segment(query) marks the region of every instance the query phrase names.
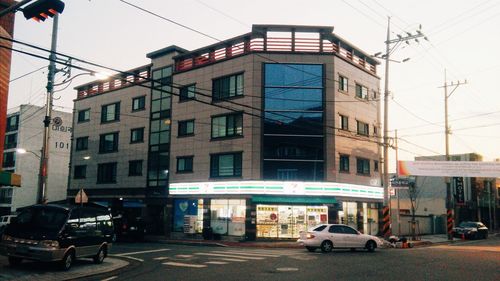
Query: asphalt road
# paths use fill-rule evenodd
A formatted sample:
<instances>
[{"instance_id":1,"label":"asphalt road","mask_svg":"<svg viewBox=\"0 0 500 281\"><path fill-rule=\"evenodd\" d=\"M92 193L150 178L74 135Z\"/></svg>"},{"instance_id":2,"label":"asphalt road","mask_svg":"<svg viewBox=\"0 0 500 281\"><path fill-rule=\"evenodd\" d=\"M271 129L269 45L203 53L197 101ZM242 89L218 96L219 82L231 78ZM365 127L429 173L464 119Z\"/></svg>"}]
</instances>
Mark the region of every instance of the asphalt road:
<instances>
[{"instance_id":1,"label":"asphalt road","mask_svg":"<svg viewBox=\"0 0 500 281\"><path fill-rule=\"evenodd\" d=\"M135 281L152 280L173 280L177 281L192 280L200 281L207 280L288 280L433 280L500 280L500 236L485 240L459 242L454 244L408 249L379 249L375 252L340 250L327 254L319 252L310 253L303 249L281 249L226 247L187 246L155 243L115 244L112 253L131 262L127 268L112 273L81 280L131 280Z\"/></svg>"}]
</instances>

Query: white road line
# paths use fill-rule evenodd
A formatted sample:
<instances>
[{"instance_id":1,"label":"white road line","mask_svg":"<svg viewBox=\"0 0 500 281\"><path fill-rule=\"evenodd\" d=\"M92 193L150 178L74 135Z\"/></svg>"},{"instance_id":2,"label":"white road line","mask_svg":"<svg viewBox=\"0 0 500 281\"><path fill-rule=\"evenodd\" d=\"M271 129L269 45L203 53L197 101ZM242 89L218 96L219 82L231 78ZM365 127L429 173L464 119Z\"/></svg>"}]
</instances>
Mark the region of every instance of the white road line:
<instances>
[{"instance_id":1,"label":"white road line","mask_svg":"<svg viewBox=\"0 0 500 281\"><path fill-rule=\"evenodd\" d=\"M219 260L234 262L245 262L249 260L240 259L232 258L216 258Z\"/></svg>"},{"instance_id":2,"label":"white road line","mask_svg":"<svg viewBox=\"0 0 500 281\"><path fill-rule=\"evenodd\" d=\"M201 268L207 267L207 265L193 264L191 264L175 262L167 262L162 264L166 265L182 267Z\"/></svg>"},{"instance_id":3,"label":"white road line","mask_svg":"<svg viewBox=\"0 0 500 281\"><path fill-rule=\"evenodd\" d=\"M221 265L228 264L228 262L218 261L209 261L204 263L209 264Z\"/></svg>"},{"instance_id":4,"label":"white road line","mask_svg":"<svg viewBox=\"0 0 500 281\"><path fill-rule=\"evenodd\" d=\"M165 251L169 251L172 249L163 248L165 249L148 250L144 251L130 252L127 253L115 254L115 256L126 256L140 254L148 253L152 253Z\"/></svg>"},{"instance_id":5,"label":"white road line","mask_svg":"<svg viewBox=\"0 0 500 281\"><path fill-rule=\"evenodd\" d=\"M104 279L100 280L102 281L108 281L118 278L118 276L114 276Z\"/></svg>"},{"instance_id":6,"label":"white road line","mask_svg":"<svg viewBox=\"0 0 500 281\"><path fill-rule=\"evenodd\" d=\"M277 255L295 255L298 253L294 251L290 251L270 250L246 250L243 252L256 253L268 254ZM232 251L234 250L229 250Z\"/></svg>"},{"instance_id":7,"label":"white road line","mask_svg":"<svg viewBox=\"0 0 500 281\"><path fill-rule=\"evenodd\" d=\"M124 256L120 255L119 257L130 259L135 260L140 262L144 262L144 260L142 259L129 256ZM116 256L118 255L109 255L111 257Z\"/></svg>"},{"instance_id":8,"label":"white road line","mask_svg":"<svg viewBox=\"0 0 500 281\"><path fill-rule=\"evenodd\" d=\"M189 258L193 257L193 255L181 254L177 255L176 256L176 257L181 258Z\"/></svg>"},{"instance_id":9,"label":"white road line","mask_svg":"<svg viewBox=\"0 0 500 281\"><path fill-rule=\"evenodd\" d=\"M154 260L164 260L170 258L168 257L158 257L154 258Z\"/></svg>"},{"instance_id":10,"label":"white road line","mask_svg":"<svg viewBox=\"0 0 500 281\"><path fill-rule=\"evenodd\" d=\"M216 254L218 253L195 253L195 255L212 256L221 257L238 258L242 258L254 260L262 260L265 258L261 257L246 256L244 257L236 255Z\"/></svg>"},{"instance_id":11,"label":"white road line","mask_svg":"<svg viewBox=\"0 0 500 281\"><path fill-rule=\"evenodd\" d=\"M276 255L260 253L247 252L239 251L234 251L228 250L230 251L210 251L213 253L233 254L240 255L249 256L253 256L270 257L280 257L280 255Z\"/></svg>"}]
</instances>

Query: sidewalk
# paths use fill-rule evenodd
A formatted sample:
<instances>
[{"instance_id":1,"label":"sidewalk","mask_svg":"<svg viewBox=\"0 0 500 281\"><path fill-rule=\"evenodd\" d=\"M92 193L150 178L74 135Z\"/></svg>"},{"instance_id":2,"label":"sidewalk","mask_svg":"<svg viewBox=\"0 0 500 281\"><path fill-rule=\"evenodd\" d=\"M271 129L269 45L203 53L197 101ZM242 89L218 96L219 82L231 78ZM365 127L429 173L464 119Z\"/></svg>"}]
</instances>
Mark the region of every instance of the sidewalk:
<instances>
[{"instance_id":1,"label":"sidewalk","mask_svg":"<svg viewBox=\"0 0 500 281\"><path fill-rule=\"evenodd\" d=\"M78 259L69 271L62 271L52 264L28 261L24 261L20 266L10 267L6 256L0 256L0 281L9 280L15 280L24 281L22 280L53 281L71 280L78 278L110 272L127 266L129 263L121 259L107 257L102 264L98 265L94 264L91 259Z\"/></svg>"}]
</instances>

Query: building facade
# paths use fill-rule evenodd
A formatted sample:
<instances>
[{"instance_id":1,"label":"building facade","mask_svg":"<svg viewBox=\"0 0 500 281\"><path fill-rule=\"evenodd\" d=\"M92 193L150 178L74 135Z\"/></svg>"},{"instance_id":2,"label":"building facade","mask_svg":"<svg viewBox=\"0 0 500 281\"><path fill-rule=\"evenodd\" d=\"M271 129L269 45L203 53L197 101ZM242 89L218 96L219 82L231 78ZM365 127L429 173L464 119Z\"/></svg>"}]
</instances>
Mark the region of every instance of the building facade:
<instances>
[{"instance_id":1,"label":"building facade","mask_svg":"<svg viewBox=\"0 0 500 281\"><path fill-rule=\"evenodd\" d=\"M44 107L32 105L23 105L9 110L7 117L2 169L6 171L22 175L21 187L1 187L0 192L0 213L5 214L14 212L19 208L37 203L40 160L41 150L43 143L43 121L45 114ZM65 112L54 110L52 114L53 119L51 124L47 186L47 198L49 202L65 200L68 178L72 124L72 114Z\"/></svg>"},{"instance_id":2,"label":"building facade","mask_svg":"<svg viewBox=\"0 0 500 281\"><path fill-rule=\"evenodd\" d=\"M200 233L238 239L275 238L297 238L300 231L320 223L344 222L366 233L378 233L378 205L383 200L383 191L380 187L379 152L379 78L376 73L376 61L359 49L333 33L333 27L254 25L251 32L219 43L191 51L172 46L148 54L150 65L115 76L109 81L91 83L77 87L78 95L74 106L79 115L88 110L89 120L81 121L75 114L72 163L73 175L69 189L69 197L84 185L91 198L113 204L140 208L143 216L162 220L161 229L173 236ZM84 150L77 150L78 139L86 139L89 146ZM143 139L139 142L132 141L136 130L141 130ZM85 178L75 172L81 166L86 166ZM105 183L100 182L101 176L113 174ZM139 113L134 110L135 103L143 104Z\"/></svg>"}]
</instances>

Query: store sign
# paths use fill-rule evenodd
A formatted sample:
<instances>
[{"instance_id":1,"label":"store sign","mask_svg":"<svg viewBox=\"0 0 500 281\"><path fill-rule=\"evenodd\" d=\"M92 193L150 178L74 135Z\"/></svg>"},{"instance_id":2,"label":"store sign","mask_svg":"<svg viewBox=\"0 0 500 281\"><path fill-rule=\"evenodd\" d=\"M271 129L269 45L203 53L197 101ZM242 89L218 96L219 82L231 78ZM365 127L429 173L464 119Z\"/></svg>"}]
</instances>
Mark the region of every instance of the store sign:
<instances>
[{"instance_id":1,"label":"store sign","mask_svg":"<svg viewBox=\"0 0 500 281\"><path fill-rule=\"evenodd\" d=\"M398 161L399 169L399 176L407 176L411 175L416 176L426 176L449 177L500 177L500 162L490 162L468 161Z\"/></svg>"},{"instance_id":2,"label":"store sign","mask_svg":"<svg viewBox=\"0 0 500 281\"><path fill-rule=\"evenodd\" d=\"M320 196L340 196L373 199L383 199L383 188L379 187L329 182L292 182L270 181L230 181L226 182L204 182L182 183L173 183L169 185L169 191L170 195L209 194L254 194L277 195L297 195Z\"/></svg>"},{"instance_id":3,"label":"store sign","mask_svg":"<svg viewBox=\"0 0 500 281\"><path fill-rule=\"evenodd\" d=\"M455 198L457 205L463 205L465 204L464 185L463 177L455 177L453 179L455 186Z\"/></svg>"}]
</instances>

